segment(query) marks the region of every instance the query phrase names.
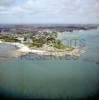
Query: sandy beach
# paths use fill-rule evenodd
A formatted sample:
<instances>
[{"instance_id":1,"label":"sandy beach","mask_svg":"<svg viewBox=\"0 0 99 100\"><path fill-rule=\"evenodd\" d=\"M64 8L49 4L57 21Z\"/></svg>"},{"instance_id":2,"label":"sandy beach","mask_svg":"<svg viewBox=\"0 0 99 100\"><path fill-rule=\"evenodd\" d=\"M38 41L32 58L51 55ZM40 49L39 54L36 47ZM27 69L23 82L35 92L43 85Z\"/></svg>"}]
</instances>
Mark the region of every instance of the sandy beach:
<instances>
[{"instance_id":1,"label":"sandy beach","mask_svg":"<svg viewBox=\"0 0 99 100\"><path fill-rule=\"evenodd\" d=\"M44 50L40 50L32 49L25 45L26 44L18 43L4 42L0 41L0 43L3 43L12 45L18 48L16 49L18 50L13 51L11 54L11 56L16 57L17 57L28 54L28 53L32 53L40 55L48 55L49 56L50 55L59 57L57 56L63 56L67 55L74 56L80 56L81 51L79 50L81 49L76 48L72 51L64 51L62 52L58 51L60 52L56 51L50 52L51 51Z\"/></svg>"},{"instance_id":2,"label":"sandy beach","mask_svg":"<svg viewBox=\"0 0 99 100\"><path fill-rule=\"evenodd\" d=\"M5 42L0 41L0 43L2 43L12 45L18 48L16 49L18 50L13 51L11 55L15 56L16 57L30 53L35 53L36 54L43 55L47 53L47 51L39 50L32 49L25 45L20 43L17 43Z\"/></svg>"},{"instance_id":3,"label":"sandy beach","mask_svg":"<svg viewBox=\"0 0 99 100\"><path fill-rule=\"evenodd\" d=\"M1 43L2 43L1 39L0 42Z\"/></svg>"}]
</instances>

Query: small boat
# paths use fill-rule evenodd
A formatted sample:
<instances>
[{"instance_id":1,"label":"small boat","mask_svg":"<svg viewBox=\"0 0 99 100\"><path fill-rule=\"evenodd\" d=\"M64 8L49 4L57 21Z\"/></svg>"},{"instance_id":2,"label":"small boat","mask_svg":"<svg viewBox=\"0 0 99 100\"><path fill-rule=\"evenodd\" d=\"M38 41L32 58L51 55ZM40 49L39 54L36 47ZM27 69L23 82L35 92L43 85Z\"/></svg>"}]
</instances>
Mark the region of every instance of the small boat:
<instances>
[{"instance_id":1,"label":"small boat","mask_svg":"<svg viewBox=\"0 0 99 100\"><path fill-rule=\"evenodd\" d=\"M97 61L96 64L99 64L99 61Z\"/></svg>"}]
</instances>

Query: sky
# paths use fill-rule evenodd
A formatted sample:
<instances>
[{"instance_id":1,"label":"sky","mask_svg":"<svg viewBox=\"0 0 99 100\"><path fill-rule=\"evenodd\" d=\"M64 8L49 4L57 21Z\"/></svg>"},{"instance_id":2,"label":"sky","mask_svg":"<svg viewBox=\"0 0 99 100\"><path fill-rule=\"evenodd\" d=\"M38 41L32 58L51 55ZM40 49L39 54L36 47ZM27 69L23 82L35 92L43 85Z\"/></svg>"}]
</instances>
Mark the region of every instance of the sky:
<instances>
[{"instance_id":1,"label":"sky","mask_svg":"<svg viewBox=\"0 0 99 100\"><path fill-rule=\"evenodd\" d=\"M0 24L7 24L11 23L18 24L27 24L42 23L46 24L46 23L63 24L99 24L99 0L0 0Z\"/></svg>"}]
</instances>

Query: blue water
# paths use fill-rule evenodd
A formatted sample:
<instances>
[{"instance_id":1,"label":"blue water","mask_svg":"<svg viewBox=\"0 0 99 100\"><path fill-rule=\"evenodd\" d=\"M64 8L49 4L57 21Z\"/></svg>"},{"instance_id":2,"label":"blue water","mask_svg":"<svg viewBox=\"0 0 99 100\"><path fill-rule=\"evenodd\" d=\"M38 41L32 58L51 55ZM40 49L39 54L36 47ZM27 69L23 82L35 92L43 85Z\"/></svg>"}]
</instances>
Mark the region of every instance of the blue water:
<instances>
[{"instance_id":1,"label":"blue water","mask_svg":"<svg viewBox=\"0 0 99 100\"><path fill-rule=\"evenodd\" d=\"M99 62L99 30L91 30L93 31L80 32L66 33L62 34L61 39L65 42L64 40L67 39L71 40L72 39L76 39L81 40L79 39L84 39L85 47L86 52L80 55L79 59L75 60L71 58L68 60L58 60L60 59L54 60L56 59L50 60L33 60L17 58L15 59L11 59L3 63L0 63L0 88L1 92L6 94L7 95L16 96L20 96L32 98L83 98L89 96L96 95L98 90L99 90L99 64L95 63L98 62ZM80 43L78 42L77 42L78 44ZM1 49L0 52L2 51Z\"/></svg>"},{"instance_id":2,"label":"blue water","mask_svg":"<svg viewBox=\"0 0 99 100\"><path fill-rule=\"evenodd\" d=\"M8 44L0 44L0 54L5 53L12 50L16 50L16 47L12 46Z\"/></svg>"}]
</instances>

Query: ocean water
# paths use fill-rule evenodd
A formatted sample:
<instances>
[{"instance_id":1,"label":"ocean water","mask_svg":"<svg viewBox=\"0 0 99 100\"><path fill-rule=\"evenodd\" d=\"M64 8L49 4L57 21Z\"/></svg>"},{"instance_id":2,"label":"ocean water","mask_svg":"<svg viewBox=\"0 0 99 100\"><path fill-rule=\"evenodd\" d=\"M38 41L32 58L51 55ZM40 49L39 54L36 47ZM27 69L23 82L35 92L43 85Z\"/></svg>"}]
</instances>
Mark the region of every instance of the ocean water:
<instances>
[{"instance_id":1,"label":"ocean water","mask_svg":"<svg viewBox=\"0 0 99 100\"><path fill-rule=\"evenodd\" d=\"M66 44L68 39L69 42L67 43L71 44L70 40L71 41L76 39L77 41L77 46L82 47L81 44L83 44L84 49L86 52L81 54L81 56L77 59L73 59L71 56L68 60L66 59L54 59L50 60L38 59L29 59L25 57L21 58L11 58L4 62L0 62L0 93L4 95L5 96L19 97L30 98L84 98L97 95L97 94L99 90L99 63L98 65L99 59L99 30L92 30L90 31L77 32L69 33L62 33L60 37ZM4 52L9 49L8 47L4 45L0 45L0 51L0 52ZM83 39L83 43L81 42ZM2 47L4 50L1 49ZM72 42L72 43L76 44L73 42Z\"/></svg>"}]
</instances>

